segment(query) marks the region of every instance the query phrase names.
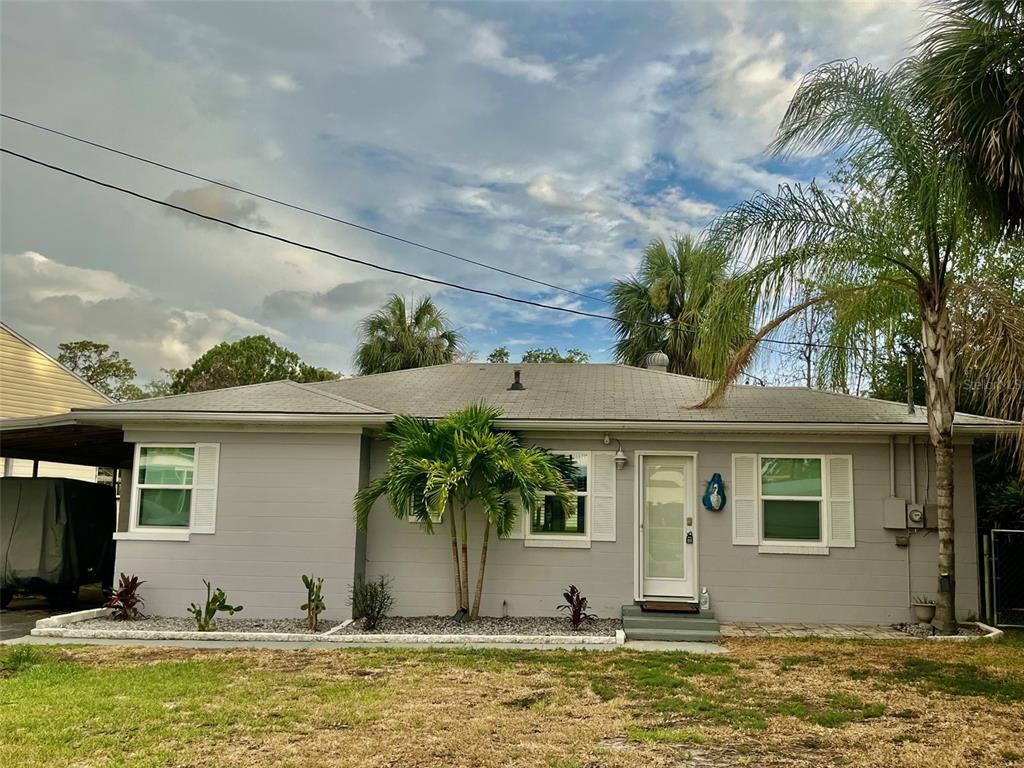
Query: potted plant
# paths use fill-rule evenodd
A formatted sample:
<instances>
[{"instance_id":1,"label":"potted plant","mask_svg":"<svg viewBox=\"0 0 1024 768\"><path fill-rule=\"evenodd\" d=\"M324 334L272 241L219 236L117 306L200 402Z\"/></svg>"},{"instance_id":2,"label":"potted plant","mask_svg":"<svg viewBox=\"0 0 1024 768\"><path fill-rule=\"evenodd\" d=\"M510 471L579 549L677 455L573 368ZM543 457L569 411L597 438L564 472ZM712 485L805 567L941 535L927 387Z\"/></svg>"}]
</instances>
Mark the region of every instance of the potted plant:
<instances>
[{"instance_id":1,"label":"potted plant","mask_svg":"<svg viewBox=\"0 0 1024 768\"><path fill-rule=\"evenodd\" d=\"M929 598L922 596L915 596L912 601L912 605L914 617L919 623L926 624L930 624L935 615L936 609L935 601Z\"/></svg>"}]
</instances>

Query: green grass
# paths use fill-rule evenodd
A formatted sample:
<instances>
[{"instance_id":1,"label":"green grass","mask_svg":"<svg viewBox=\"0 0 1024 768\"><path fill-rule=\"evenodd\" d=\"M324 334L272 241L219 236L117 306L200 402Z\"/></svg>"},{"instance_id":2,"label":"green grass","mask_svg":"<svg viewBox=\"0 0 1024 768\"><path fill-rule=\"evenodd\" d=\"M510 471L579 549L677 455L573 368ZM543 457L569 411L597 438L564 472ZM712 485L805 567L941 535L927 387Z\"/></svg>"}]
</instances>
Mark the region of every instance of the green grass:
<instances>
[{"instance_id":1,"label":"green grass","mask_svg":"<svg viewBox=\"0 0 1024 768\"><path fill-rule=\"evenodd\" d=\"M955 696L983 696L1005 701L1024 701L1024 676L1018 675L995 676L974 665L966 663L944 663L922 658L911 658L904 661L902 667L890 676L892 680L919 685L923 689L937 691Z\"/></svg>"},{"instance_id":2,"label":"green grass","mask_svg":"<svg viewBox=\"0 0 1024 768\"><path fill-rule=\"evenodd\" d=\"M314 676L296 672L293 684L282 687L279 674L247 670L242 659L205 659L201 661L169 661L134 667L106 669L82 665L54 650L17 646L3 655L2 665L10 676L0 682L0 699L4 736L0 743L0 765L27 765L35 762L68 766L85 755L105 758L104 766L158 766L171 762L178 742L204 742L227 739L242 731L257 738L277 732L299 734L325 728L352 728L377 718L380 696L374 683L319 681Z\"/></svg>"}]
</instances>

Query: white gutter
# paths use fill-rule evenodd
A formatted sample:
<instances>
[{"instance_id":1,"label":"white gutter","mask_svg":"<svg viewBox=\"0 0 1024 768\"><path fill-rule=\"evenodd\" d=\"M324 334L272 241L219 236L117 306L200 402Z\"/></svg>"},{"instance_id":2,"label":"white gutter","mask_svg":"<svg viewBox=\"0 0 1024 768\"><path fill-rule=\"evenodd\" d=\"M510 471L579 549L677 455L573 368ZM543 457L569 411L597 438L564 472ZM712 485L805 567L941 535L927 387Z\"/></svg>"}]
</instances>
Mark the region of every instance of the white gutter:
<instances>
[{"instance_id":1,"label":"white gutter","mask_svg":"<svg viewBox=\"0 0 1024 768\"><path fill-rule=\"evenodd\" d=\"M801 422L685 421L657 421L545 420L499 419L499 424L506 429L546 431L559 430L669 432L780 432L813 434L842 433L847 434L866 433L892 435L897 434L928 434L927 424L873 422L869 423ZM1011 422L990 424L962 424L954 426L954 435L963 434L979 435L1016 432L1021 426Z\"/></svg>"},{"instance_id":2,"label":"white gutter","mask_svg":"<svg viewBox=\"0 0 1024 768\"><path fill-rule=\"evenodd\" d=\"M649 421L546 419L501 419L497 422L506 429L545 431L593 431L747 433L854 434L928 434L927 424L873 422L869 423L831 422L752 422L730 421ZM354 414L206 412L138 410L108 410L82 411L56 415L0 420L0 431L38 427L85 424L116 427L126 424L143 422L194 423L264 423L306 425L384 425L394 420L394 414L384 413ZM954 434L986 435L1011 434L1021 428L1019 424L1007 421L1003 423L954 425Z\"/></svg>"},{"instance_id":3,"label":"white gutter","mask_svg":"<svg viewBox=\"0 0 1024 768\"><path fill-rule=\"evenodd\" d=\"M911 438L909 442L909 458L910 470L909 474L910 480L910 504L917 505L917 489L915 439Z\"/></svg>"}]
</instances>

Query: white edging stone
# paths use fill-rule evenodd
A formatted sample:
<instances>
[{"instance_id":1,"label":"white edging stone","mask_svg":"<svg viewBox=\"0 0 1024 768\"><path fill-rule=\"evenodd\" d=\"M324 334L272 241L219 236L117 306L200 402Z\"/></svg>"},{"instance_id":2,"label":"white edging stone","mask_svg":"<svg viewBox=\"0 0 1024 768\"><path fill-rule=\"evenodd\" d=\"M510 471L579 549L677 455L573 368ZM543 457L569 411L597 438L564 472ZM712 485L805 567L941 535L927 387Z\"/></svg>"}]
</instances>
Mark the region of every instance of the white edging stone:
<instances>
[{"instance_id":1,"label":"white edging stone","mask_svg":"<svg viewBox=\"0 0 1024 768\"><path fill-rule=\"evenodd\" d=\"M95 608L43 618L36 621L35 627L39 629L60 628L76 623L98 618L103 618L110 615L111 608Z\"/></svg>"},{"instance_id":2,"label":"white edging stone","mask_svg":"<svg viewBox=\"0 0 1024 768\"><path fill-rule=\"evenodd\" d=\"M378 644L454 645L473 644L602 645L618 645L618 636L574 635L516 635L452 634L331 634L327 632L319 634L256 632L125 630L91 630L67 628L62 626L40 627L31 630L31 636L77 639L186 640L204 640L286 642L317 642L347 644L371 643Z\"/></svg>"},{"instance_id":3,"label":"white edging stone","mask_svg":"<svg viewBox=\"0 0 1024 768\"><path fill-rule=\"evenodd\" d=\"M931 635L926 638L930 640L960 642L979 640L994 639L998 638L1004 635L1003 631L999 629L980 622L960 622L964 625L973 625L986 634L980 635Z\"/></svg>"}]
</instances>

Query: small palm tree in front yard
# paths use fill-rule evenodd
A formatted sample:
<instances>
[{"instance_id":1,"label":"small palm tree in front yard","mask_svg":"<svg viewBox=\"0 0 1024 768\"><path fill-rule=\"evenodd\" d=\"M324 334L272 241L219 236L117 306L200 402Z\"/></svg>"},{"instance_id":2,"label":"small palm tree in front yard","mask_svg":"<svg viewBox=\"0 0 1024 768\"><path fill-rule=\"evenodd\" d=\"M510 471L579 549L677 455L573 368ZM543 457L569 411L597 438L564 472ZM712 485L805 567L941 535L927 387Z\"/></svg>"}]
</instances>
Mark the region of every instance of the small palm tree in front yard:
<instances>
[{"instance_id":1,"label":"small palm tree in front yard","mask_svg":"<svg viewBox=\"0 0 1024 768\"><path fill-rule=\"evenodd\" d=\"M447 517L455 582L456 608L469 611L472 618L479 616L490 537L492 528L501 536L509 536L523 511L530 516L549 493L568 513L574 504L567 478L572 470L567 460L536 447L524 446L517 435L495 426L500 410L483 405L473 405L434 422L409 416L398 416L389 426L382 438L391 443L386 473L373 480L355 495L355 510L358 527L365 530L372 507L378 499L385 496L396 518L418 520L429 533ZM479 566L472 608L469 601L468 518L470 509L478 509L484 517Z\"/></svg>"}]
</instances>

